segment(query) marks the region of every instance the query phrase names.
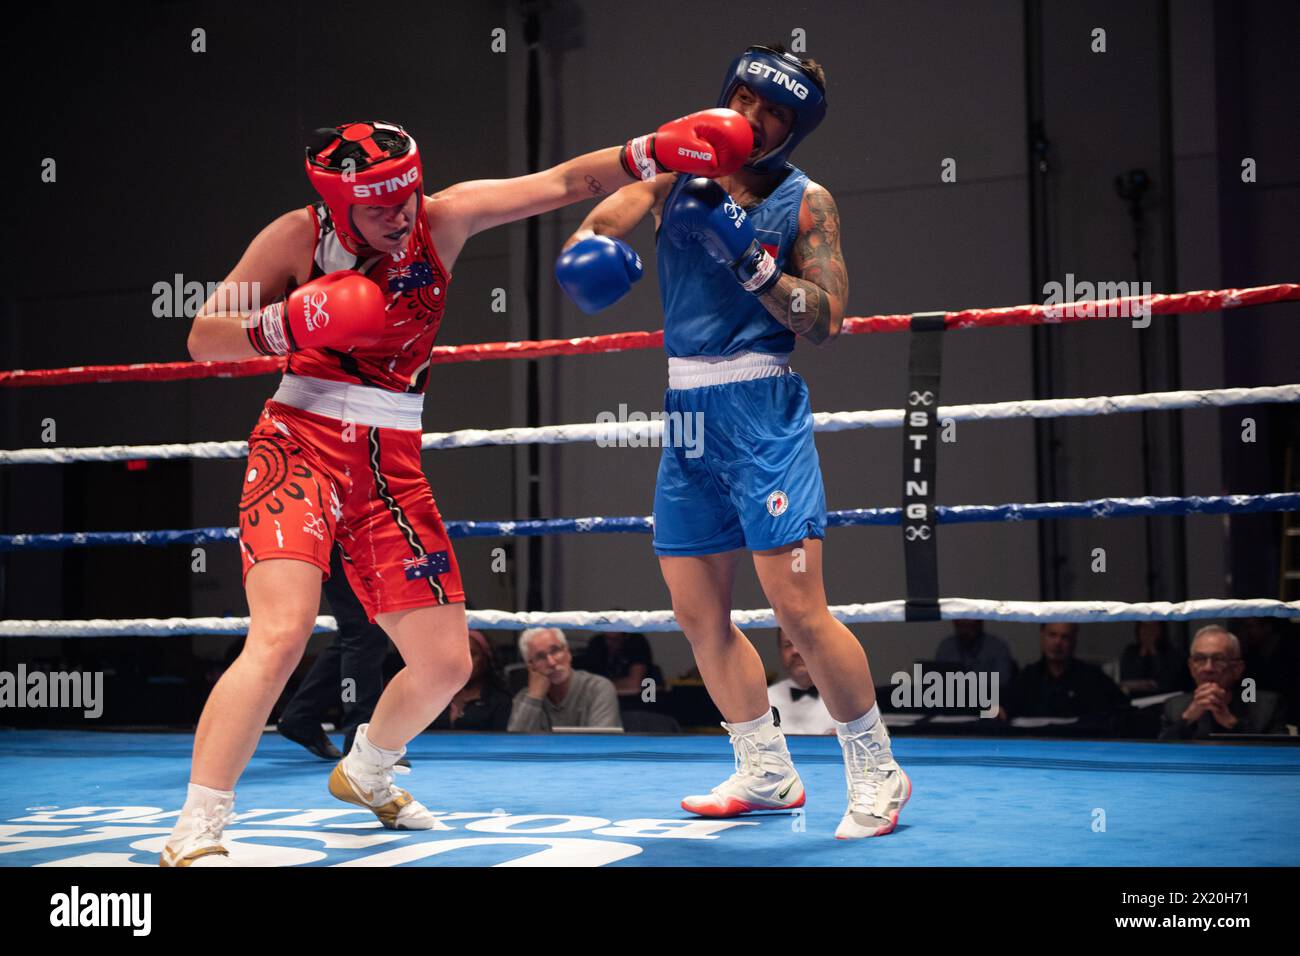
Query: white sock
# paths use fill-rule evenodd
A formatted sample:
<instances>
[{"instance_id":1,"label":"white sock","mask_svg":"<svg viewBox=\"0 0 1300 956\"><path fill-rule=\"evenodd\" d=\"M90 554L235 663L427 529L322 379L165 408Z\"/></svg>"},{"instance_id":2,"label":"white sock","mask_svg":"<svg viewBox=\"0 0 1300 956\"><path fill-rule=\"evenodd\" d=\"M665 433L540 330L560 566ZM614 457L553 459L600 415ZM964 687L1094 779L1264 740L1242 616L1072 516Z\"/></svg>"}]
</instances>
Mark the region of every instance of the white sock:
<instances>
[{"instance_id":1,"label":"white sock","mask_svg":"<svg viewBox=\"0 0 1300 956\"><path fill-rule=\"evenodd\" d=\"M742 734L747 734L767 726L774 724L774 718L770 708L759 717L751 721L732 723L729 726L736 732Z\"/></svg>"},{"instance_id":2,"label":"white sock","mask_svg":"<svg viewBox=\"0 0 1300 956\"><path fill-rule=\"evenodd\" d=\"M355 760L367 765L378 766L386 769L391 767L405 754L405 748L395 751L381 748L369 741L367 734L369 724L362 724L358 728L354 738L352 751L347 755L347 760Z\"/></svg>"},{"instance_id":3,"label":"white sock","mask_svg":"<svg viewBox=\"0 0 1300 956\"><path fill-rule=\"evenodd\" d=\"M190 825L195 811L201 809L209 816L223 809L227 811L233 810L234 798L234 791L221 791L191 783L187 787L187 797L173 830L171 840L185 836L191 829Z\"/></svg>"},{"instance_id":4,"label":"white sock","mask_svg":"<svg viewBox=\"0 0 1300 956\"><path fill-rule=\"evenodd\" d=\"M862 733L871 730L879 720L880 716L878 706L874 704L872 708L864 714L852 721L846 723L836 722L837 731L842 735Z\"/></svg>"},{"instance_id":5,"label":"white sock","mask_svg":"<svg viewBox=\"0 0 1300 956\"><path fill-rule=\"evenodd\" d=\"M213 809L224 802L233 805L234 797L234 792L217 790L193 783L188 783L187 796L182 812L182 816L192 809L200 807L207 809Z\"/></svg>"}]
</instances>

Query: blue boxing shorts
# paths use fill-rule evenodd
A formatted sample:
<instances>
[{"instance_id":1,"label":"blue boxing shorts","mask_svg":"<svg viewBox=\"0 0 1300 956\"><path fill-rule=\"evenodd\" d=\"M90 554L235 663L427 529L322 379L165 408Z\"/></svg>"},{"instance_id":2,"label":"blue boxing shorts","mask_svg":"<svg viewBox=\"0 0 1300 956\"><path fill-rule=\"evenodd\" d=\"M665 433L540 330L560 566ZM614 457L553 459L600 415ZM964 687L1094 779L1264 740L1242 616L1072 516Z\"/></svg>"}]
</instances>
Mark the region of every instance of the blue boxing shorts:
<instances>
[{"instance_id":1,"label":"blue boxing shorts","mask_svg":"<svg viewBox=\"0 0 1300 956\"><path fill-rule=\"evenodd\" d=\"M754 551L775 549L809 538L824 539L826 520L826 501L814 436L812 415L806 382L784 366L778 375L686 388L670 388L666 391L664 440L654 499L654 550L658 556L687 556L720 553L744 547ZM695 422L702 426L702 443L694 432Z\"/></svg>"}]
</instances>

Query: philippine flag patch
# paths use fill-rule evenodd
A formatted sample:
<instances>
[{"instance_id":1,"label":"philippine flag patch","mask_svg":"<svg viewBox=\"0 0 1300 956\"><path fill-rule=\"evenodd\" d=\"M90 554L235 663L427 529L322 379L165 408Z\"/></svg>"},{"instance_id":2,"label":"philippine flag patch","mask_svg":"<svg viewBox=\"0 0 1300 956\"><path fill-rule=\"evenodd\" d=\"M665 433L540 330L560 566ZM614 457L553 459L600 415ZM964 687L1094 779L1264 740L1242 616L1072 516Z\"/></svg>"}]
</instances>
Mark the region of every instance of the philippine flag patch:
<instances>
[{"instance_id":1,"label":"philippine flag patch","mask_svg":"<svg viewBox=\"0 0 1300 956\"><path fill-rule=\"evenodd\" d=\"M775 517L779 517L787 510L789 502L788 497L784 491L777 490L771 493L766 500L766 506L769 514Z\"/></svg>"}]
</instances>

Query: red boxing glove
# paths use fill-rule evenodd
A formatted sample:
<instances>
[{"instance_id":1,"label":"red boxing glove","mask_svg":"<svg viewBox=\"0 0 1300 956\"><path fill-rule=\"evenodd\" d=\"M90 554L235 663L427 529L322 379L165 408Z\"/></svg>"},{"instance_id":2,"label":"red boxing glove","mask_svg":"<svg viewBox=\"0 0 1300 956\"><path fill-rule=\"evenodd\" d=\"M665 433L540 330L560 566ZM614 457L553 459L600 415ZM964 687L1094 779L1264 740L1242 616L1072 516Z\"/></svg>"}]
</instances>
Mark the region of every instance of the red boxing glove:
<instances>
[{"instance_id":1,"label":"red boxing glove","mask_svg":"<svg viewBox=\"0 0 1300 956\"><path fill-rule=\"evenodd\" d=\"M626 144L621 157L623 167L633 179L651 180L660 172L672 171L713 178L730 174L739 170L754 148L753 132L748 122L737 112L724 108L715 108L690 114L664 124L655 133L633 138Z\"/></svg>"},{"instance_id":2,"label":"red boxing glove","mask_svg":"<svg viewBox=\"0 0 1300 956\"><path fill-rule=\"evenodd\" d=\"M385 296L377 284L360 273L352 270L344 270L324 276L298 287L285 299L260 310L250 316L247 334L253 349L263 355L281 355L309 348L335 347L346 348L374 344L383 334L386 312Z\"/></svg>"}]
</instances>

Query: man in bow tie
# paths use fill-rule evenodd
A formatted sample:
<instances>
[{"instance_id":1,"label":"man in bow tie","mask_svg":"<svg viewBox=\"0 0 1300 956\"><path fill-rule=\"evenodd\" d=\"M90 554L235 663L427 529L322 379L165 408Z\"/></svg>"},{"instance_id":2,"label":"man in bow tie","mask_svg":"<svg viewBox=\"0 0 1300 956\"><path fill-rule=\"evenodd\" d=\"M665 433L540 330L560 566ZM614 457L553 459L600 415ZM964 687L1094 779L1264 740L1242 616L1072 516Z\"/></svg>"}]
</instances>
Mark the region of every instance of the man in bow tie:
<instances>
[{"instance_id":1,"label":"man in bow tie","mask_svg":"<svg viewBox=\"0 0 1300 956\"><path fill-rule=\"evenodd\" d=\"M792 642L779 628L777 632L778 647L787 677L768 686L769 703L780 713L780 729L787 735L827 735L836 733L835 722L813 683L806 665Z\"/></svg>"}]
</instances>

